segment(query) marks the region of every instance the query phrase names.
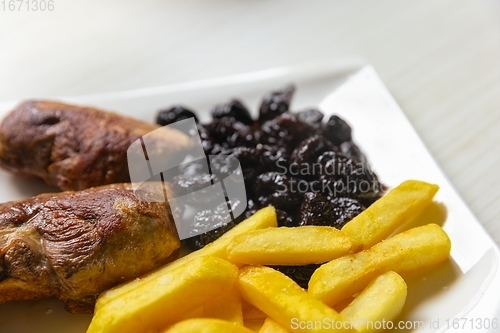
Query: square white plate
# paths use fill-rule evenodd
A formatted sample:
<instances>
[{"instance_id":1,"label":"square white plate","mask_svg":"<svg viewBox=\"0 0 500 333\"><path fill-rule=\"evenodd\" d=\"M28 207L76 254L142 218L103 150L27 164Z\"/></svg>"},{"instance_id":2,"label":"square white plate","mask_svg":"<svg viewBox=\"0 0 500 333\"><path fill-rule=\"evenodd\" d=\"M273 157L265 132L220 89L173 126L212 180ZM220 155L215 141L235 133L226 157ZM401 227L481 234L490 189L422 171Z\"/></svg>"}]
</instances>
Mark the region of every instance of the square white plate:
<instances>
[{"instance_id":1,"label":"square white plate","mask_svg":"<svg viewBox=\"0 0 500 333\"><path fill-rule=\"evenodd\" d=\"M264 93L290 82L295 83L298 87L291 109L299 110L305 107L318 106L327 115L338 114L353 127L354 139L365 153L382 182L392 187L407 179L418 179L438 184L440 188L435 200L434 214L429 214L429 222L441 223L452 239L452 260L438 268L411 279L408 294L408 300L400 320L419 321L418 328L394 329L393 332L499 332L496 321L500 316L500 274L498 267L500 257L498 248L466 206L428 152L412 127L372 67L354 59L321 64L279 68L234 76L174 85L114 93L60 99L70 102L95 106L115 111L148 121L153 122L158 109L174 104L183 104L197 111L202 120L208 120L210 107L233 97L241 98L252 110L256 110ZM20 302L0 305L0 332L9 333L42 332L61 333L84 333L90 321L91 315L73 315L66 312L58 300L44 300L35 302ZM40 183L18 178L0 170L0 203L54 190ZM0 104L0 119L13 107L14 103Z\"/></svg>"}]
</instances>

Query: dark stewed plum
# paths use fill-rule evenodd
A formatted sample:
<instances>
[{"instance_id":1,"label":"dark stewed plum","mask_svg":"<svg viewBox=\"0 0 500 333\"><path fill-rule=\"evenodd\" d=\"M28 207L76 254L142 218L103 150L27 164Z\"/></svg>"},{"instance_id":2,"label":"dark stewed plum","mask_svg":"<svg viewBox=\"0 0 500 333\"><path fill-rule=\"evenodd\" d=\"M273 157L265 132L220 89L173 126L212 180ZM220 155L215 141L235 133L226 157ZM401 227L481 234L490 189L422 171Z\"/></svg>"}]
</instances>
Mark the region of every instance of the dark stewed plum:
<instances>
[{"instance_id":1,"label":"dark stewed plum","mask_svg":"<svg viewBox=\"0 0 500 333\"><path fill-rule=\"evenodd\" d=\"M184 241L190 248L195 249L200 249L217 239L236 225L230 218L229 214L221 216L217 214L212 210L207 209L197 213L194 217L194 226L198 226L201 228L203 228L208 225L208 226L217 225L221 221L225 221L230 220L230 222L208 232L195 236L185 239Z\"/></svg>"},{"instance_id":2,"label":"dark stewed plum","mask_svg":"<svg viewBox=\"0 0 500 333\"><path fill-rule=\"evenodd\" d=\"M322 185L323 193L331 196L340 197L349 197L362 201L364 205L368 206L382 195L383 191L382 185L379 181L377 176L371 169L369 165L365 162L360 161L357 157L347 157L341 152L336 152L330 151L324 153L318 157L318 167L323 171L319 178Z\"/></svg>"},{"instance_id":3,"label":"dark stewed plum","mask_svg":"<svg viewBox=\"0 0 500 333\"><path fill-rule=\"evenodd\" d=\"M351 129L349 125L345 121L339 117L333 114L324 126L323 131L323 135L330 140L333 144L338 145L342 144L344 142L351 140Z\"/></svg>"},{"instance_id":4,"label":"dark stewed plum","mask_svg":"<svg viewBox=\"0 0 500 333\"><path fill-rule=\"evenodd\" d=\"M241 126L234 134L227 139L229 146L233 148L244 147L255 147L256 143L259 139L260 133L253 131L251 127L245 126Z\"/></svg>"},{"instance_id":5,"label":"dark stewed plum","mask_svg":"<svg viewBox=\"0 0 500 333\"><path fill-rule=\"evenodd\" d=\"M214 241L231 229L243 219L240 217L232 219L231 214L229 211L227 202L219 205L213 210L209 209L198 212L194 217L194 228L204 230L213 228L212 230L189 238L184 241L191 249L201 249L206 245ZM229 204L232 212L238 205L244 204L237 200L229 200Z\"/></svg>"},{"instance_id":6,"label":"dark stewed plum","mask_svg":"<svg viewBox=\"0 0 500 333\"><path fill-rule=\"evenodd\" d=\"M334 209L335 208L328 198L320 193L314 192L309 192L304 194L304 200L302 203L300 210L300 214L299 225L309 225L328 226L336 221L336 217Z\"/></svg>"},{"instance_id":7,"label":"dark stewed plum","mask_svg":"<svg viewBox=\"0 0 500 333\"><path fill-rule=\"evenodd\" d=\"M257 199L258 203L262 206L272 205L278 209L281 209L287 211L294 210L299 203L300 205L301 195L296 191L292 191L290 190L293 185L294 179L284 174L277 172L267 172L258 176L253 190Z\"/></svg>"},{"instance_id":8,"label":"dark stewed plum","mask_svg":"<svg viewBox=\"0 0 500 333\"><path fill-rule=\"evenodd\" d=\"M197 117L194 112L182 106L173 106L171 108L159 111L158 115L157 113L156 123L162 126L165 126L181 120L192 118L198 123L199 121Z\"/></svg>"},{"instance_id":9,"label":"dark stewed plum","mask_svg":"<svg viewBox=\"0 0 500 333\"><path fill-rule=\"evenodd\" d=\"M211 136L209 129L205 125L199 124L197 126L198 131L201 141L202 146L204 151L207 155L211 154L214 149L215 145L215 141Z\"/></svg>"},{"instance_id":10,"label":"dark stewed plum","mask_svg":"<svg viewBox=\"0 0 500 333\"><path fill-rule=\"evenodd\" d=\"M211 112L213 119L231 118L246 125L253 125L253 120L248 109L238 100L234 99L226 103L216 105Z\"/></svg>"},{"instance_id":11,"label":"dark stewed plum","mask_svg":"<svg viewBox=\"0 0 500 333\"><path fill-rule=\"evenodd\" d=\"M215 119L209 124L206 127L214 143L220 146L224 149L234 148L240 146L246 146L250 147L255 146L254 137L254 133L252 132L250 127L232 118L228 118L223 118Z\"/></svg>"},{"instance_id":12,"label":"dark stewed plum","mask_svg":"<svg viewBox=\"0 0 500 333\"><path fill-rule=\"evenodd\" d=\"M323 113L320 111L316 109L307 109L297 113L298 118L302 121L310 125L316 129L314 130L321 131L323 125L322 121L324 117Z\"/></svg>"},{"instance_id":13,"label":"dark stewed plum","mask_svg":"<svg viewBox=\"0 0 500 333\"><path fill-rule=\"evenodd\" d=\"M288 161L289 156L286 149L275 146L266 145L258 144L256 147L256 152L260 159L261 166L267 171L282 171L284 167L286 170L290 162Z\"/></svg>"},{"instance_id":14,"label":"dark stewed plum","mask_svg":"<svg viewBox=\"0 0 500 333\"><path fill-rule=\"evenodd\" d=\"M308 264L310 265L298 266L269 266L275 269L286 275L296 282L298 285L304 289L308 289L308 284L311 277L315 270L321 266L321 264Z\"/></svg>"},{"instance_id":15,"label":"dark stewed plum","mask_svg":"<svg viewBox=\"0 0 500 333\"><path fill-rule=\"evenodd\" d=\"M290 159L291 163L296 165L296 168L301 169L307 168L308 171L302 175L303 178L310 179L317 178L318 172L322 171L317 169L315 164L320 156L325 153L330 152L338 151L338 148L336 147L322 135L315 135L306 139L299 144L292 153Z\"/></svg>"},{"instance_id":16,"label":"dark stewed plum","mask_svg":"<svg viewBox=\"0 0 500 333\"><path fill-rule=\"evenodd\" d=\"M286 211L280 209L276 209L277 221L279 227L293 227L298 226L298 220L296 215L298 214L294 213L289 213Z\"/></svg>"},{"instance_id":17,"label":"dark stewed plum","mask_svg":"<svg viewBox=\"0 0 500 333\"><path fill-rule=\"evenodd\" d=\"M289 110L291 100L295 91L295 85L289 84L281 90L270 92L265 95L261 104L259 112L259 123L262 124L267 121L273 119Z\"/></svg>"},{"instance_id":18,"label":"dark stewed plum","mask_svg":"<svg viewBox=\"0 0 500 333\"><path fill-rule=\"evenodd\" d=\"M343 188L344 196L361 200L366 200L379 199L383 191L382 185L379 181L375 173L365 164L359 163L352 159L348 159L347 162L343 166L343 170L345 170L341 178L336 180L339 187ZM322 180L328 180L328 176L322 176Z\"/></svg>"},{"instance_id":19,"label":"dark stewed plum","mask_svg":"<svg viewBox=\"0 0 500 333\"><path fill-rule=\"evenodd\" d=\"M329 197L319 193L309 192L304 195L304 200L301 207L301 211L299 225L333 226L334 227L340 229L349 221L364 210L364 208L357 200L349 198L343 198Z\"/></svg>"},{"instance_id":20,"label":"dark stewed plum","mask_svg":"<svg viewBox=\"0 0 500 333\"><path fill-rule=\"evenodd\" d=\"M181 196L192 193L196 192L199 194L190 198L186 198L187 203L192 204L201 205L205 205L215 201L219 198L208 194L211 192L209 187L213 184L218 182L218 177L214 174L201 172L194 175L185 174L181 174L173 177L172 182L172 190L175 196ZM208 195L202 195L204 192ZM191 201L196 200L198 201Z\"/></svg>"},{"instance_id":21,"label":"dark stewed plum","mask_svg":"<svg viewBox=\"0 0 500 333\"><path fill-rule=\"evenodd\" d=\"M221 154L209 157L212 170L220 179L224 179L234 173L238 174L240 169L237 169L238 165L240 166L243 178L248 192L248 187L251 187L261 169L259 162L259 157L256 153L256 148L238 147L233 149L232 149L228 155Z\"/></svg>"},{"instance_id":22,"label":"dark stewed plum","mask_svg":"<svg viewBox=\"0 0 500 333\"><path fill-rule=\"evenodd\" d=\"M295 114L286 112L272 120L270 120L263 124L261 128L261 143L272 146L277 146L290 154L300 142L314 134L314 128L308 124L301 121Z\"/></svg>"},{"instance_id":23,"label":"dark stewed plum","mask_svg":"<svg viewBox=\"0 0 500 333\"><path fill-rule=\"evenodd\" d=\"M358 215L365 209L361 203L358 200L345 197L332 197L334 198L329 197L330 200L335 207L335 210L337 218L336 222L332 226L340 229L348 222Z\"/></svg>"},{"instance_id":24,"label":"dark stewed plum","mask_svg":"<svg viewBox=\"0 0 500 333\"><path fill-rule=\"evenodd\" d=\"M229 146L228 139L236 133L247 128L247 126L242 123L235 120L231 118L219 118L214 120L210 123L206 125L206 126L211 136L215 142L220 144Z\"/></svg>"}]
</instances>

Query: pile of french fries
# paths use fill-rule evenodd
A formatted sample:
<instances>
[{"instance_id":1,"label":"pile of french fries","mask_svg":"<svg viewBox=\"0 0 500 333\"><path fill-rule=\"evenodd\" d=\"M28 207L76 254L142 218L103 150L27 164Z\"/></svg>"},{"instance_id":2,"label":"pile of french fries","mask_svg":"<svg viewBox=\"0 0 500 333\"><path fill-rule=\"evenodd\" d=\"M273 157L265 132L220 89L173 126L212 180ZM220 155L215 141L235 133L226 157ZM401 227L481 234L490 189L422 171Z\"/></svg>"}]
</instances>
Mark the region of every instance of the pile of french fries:
<instances>
[{"instance_id":1,"label":"pile of french fries","mask_svg":"<svg viewBox=\"0 0 500 333\"><path fill-rule=\"evenodd\" d=\"M294 332L375 332L377 327L373 322L395 320L400 313L406 300L407 286L400 274L420 270L443 262L449 257L451 244L447 234L436 224L424 225L390 236L402 225L425 209L432 201L438 187L424 182L411 180L399 185L339 230L330 227L308 226L290 228L277 226L275 210L271 207L264 208L204 248L189 254L143 277L105 292L98 298L93 319L87 333L108 332L132 333L141 332L195 333L200 332ZM291 278L265 265L304 265L323 263L313 274L307 290L302 289Z\"/></svg>"}]
</instances>

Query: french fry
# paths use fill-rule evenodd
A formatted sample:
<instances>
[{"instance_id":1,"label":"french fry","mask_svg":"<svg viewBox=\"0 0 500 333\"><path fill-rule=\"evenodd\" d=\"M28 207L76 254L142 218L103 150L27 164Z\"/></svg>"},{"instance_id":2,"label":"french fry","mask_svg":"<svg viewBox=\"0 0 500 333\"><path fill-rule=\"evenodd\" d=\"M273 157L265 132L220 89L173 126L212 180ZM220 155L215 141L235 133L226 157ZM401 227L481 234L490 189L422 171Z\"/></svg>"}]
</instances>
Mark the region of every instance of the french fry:
<instances>
[{"instance_id":1,"label":"french fry","mask_svg":"<svg viewBox=\"0 0 500 333\"><path fill-rule=\"evenodd\" d=\"M209 318L219 319L228 321L236 324L243 325L243 318L242 309L241 298L238 292L235 287L233 287L215 298L210 300L204 304L204 309L202 317Z\"/></svg>"},{"instance_id":2,"label":"french fry","mask_svg":"<svg viewBox=\"0 0 500 333\"><path fill-rule=\"evenodd\" d=\"M188 311L181 316L178 320L181 321L194 318L202 318L204 313L204 306L202 305Z\"/></svg>"},{"instance_id":3,"label":"french fry","mask_svg":"<svg viewBox=\"0 0 500 333\"><path fill-rule=\"evenodd\" d=\"M257 307L278 323L285 327L293 329L299 328L299 331L306 332L354 332L349 328L348 324L341 315L318 300L312 297L292 280L283 274L269 267L245 267L241 269L237 285L243 299ZM321 325L315 325L318 321Z\"/></svg>"},{"instance_id":4,"label":"french fry","mask_svg":"<svg viewBox=\"0 0 500 333\"><path fill-rule=\"evenodd\" d=\"M333 309L340 313L341 313L341 311L345 309L354 299L354 297L349 297L341 301L333 306ZM190 318L192 318L191 316Z\"/></svg>"},{"instance_id":5,"label":"french fry","mask_svg":"<svg viewBox=\"0 0 500 333\"><path fill-rule=\"evenodd\" d=\"M381 331L384 327L380 324L384 321L392 321L399 315L405 303L407 294L407 287L405 282L401 276L394 272L390 271L376 277L341 313L341 315L348 320L358 333L373 333Z\"/></svg>"},{"instance_id":6,"label":"french fry","mask_svg":"<svg viewBox=\"0 0 500 333\"><path fill-rule=\"evenodd\" d=\"M101 307L114 300L123 297L128 293L138 288L149 281L153 281L168 273L170 271L178 267L195 258L206 256L212 256L226 259L226 250L228 245L235 236L246 233L252 230L260 229L270 227L277 227L276 213L274 207L271 206L261 209L251 216L237 225L212 243L197 251L192 252L189 254L170 263L163 267L144 276L106 291L99 296L95 307L96 311Z\"/></svg>"},{"instance_id":7,"label":"french fry","mask_svg":"<svg viewBox=\"0 0 500 333\"><path fill-rule=\"evenodd\" d=\"M194 259L164 274L156 279L150 280L131 292L107 304L96 311L89 327L87 333L105 332L110 333L129 333L158 331L179 320L186 313L203 304L214 297L233 287L238 275L237 267L220 258L206 256Z\"/></svg>"},{"instance_id":8,"label":"french fry","mask_svg":"<svg viewBox=\"0 0 500 333\"><path fill-rule=\"evenodd\" d=\"M412 271L427 267L444 261L449 257L451 244L448 236L441 227L435 224L431 224L414 228L394 236L368 249L358 253L341 257L319 267L313 274L310 280L308 293L328 305L333 306L344 299L361 291L377 276L390 270L400 273Z\"/></svg>"},{"instance_id":9,"label":"french fry","mask_svg":"<svg viewBox=\"0 0 500 333\"><path fill-rule=\"evenodd\" d=\"M350 221L341 230L352 239L354 246L355 252L368 248L379 242L387 237L401 225L422 211L431 203L434 196L438 189L437 185L415 180L409 180L402 183L384 196L375 202L368 208Z\"/></svg>"},{"instance_id":10,"label":"french fry","mask_svg":"<svg viewBox=\"0 0 500 333\"><path fill-rule=\"evenodd\" d=\"M267 318L262 326L258 332L259 333L289 333L289 331L272 319L271 318Z\"/></svg>"},{"instance_id":11,"label":"french fry","mask_svg":"<svg viewBox=\"0 0 500 333\"><path fill-rule=\"evenodd\" d=\"M251 320L244 320L244 326L254 332L258 332L262 326L264 322L265 319L255 319Z\"/></svg>"},{"instance_id":12,"label":"french fry","mask_svg":"<svg viewBox=\"0 0 500 333\"><path fill-rule=\"evenodd\" d=\"M219 319L207 318L196 318L194 319L189 319L178 323L172 326L163 332L166 333L255 333L241 325L231 322Z\"/></svg>"},{"instance_id":13,"label":"french fry","mask_svg":"<svg viewBox=\"0 0 500 333\"><path fill-rule=\"evenodd\" d=\"M290 227L271 228L249 231L248 233L239 235L233 238L229 244L227 257L230 262L253 265L304 265L318 263L323 263L337 258L350 252L351 248L351 242L349 238L339 230L332 227L322 226L304 226L300 227Z\"/></svg>"},{"instance_id":14,"label":"french fry","mask_svg":"<svg viewBox=\"0 0 500 333\"><path fill-rule=\"evenodd\" d=\"M242 300L242 305L243 319L246 320L265 320L267 317L267 315L253 305L249 303L244 300Z\"/></svg>"}]
</instances>

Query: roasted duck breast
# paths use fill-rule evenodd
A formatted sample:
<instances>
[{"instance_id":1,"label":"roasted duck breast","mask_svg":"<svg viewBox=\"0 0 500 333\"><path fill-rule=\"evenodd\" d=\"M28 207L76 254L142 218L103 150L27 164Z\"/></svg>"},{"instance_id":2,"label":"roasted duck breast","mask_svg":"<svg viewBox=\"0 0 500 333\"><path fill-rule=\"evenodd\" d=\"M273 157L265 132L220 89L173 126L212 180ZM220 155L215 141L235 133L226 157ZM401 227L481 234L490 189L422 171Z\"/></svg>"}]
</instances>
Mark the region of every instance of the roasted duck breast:
<instances>
[{"instance_id":1,"label":"roasted duck breast","mask_svg":"<svg viewBox=\"0 0 500 333\"><path fill-rule=\"evenodd\" d=\"M56 297L64 301L68 310L72 312L87 313L92 312L95 301L99 293L116 285L133 279L158 267L175 258L175 254L180 245L169 205L165 202L150 202L140 201L133 192L130 184L116 184L74 192L50 193L19 201L0 204L0 303L16 300L28 300L52 297ZM163 198L163 193L156 194L152 191L143 196ZM149 186L144 186L138 191L149 191Z\"/></svg>"},{"instance_id":2,"label":"roasted duck breast","mask_svg":"<svg viewBox=\"0 0 500 333\"><path fill-rule=\"evenodd\" d=\"M87 107L83 107L48 101L29 101L21 104L8 114L0 125L0 167L17 174L41 178L48 184L56 186L63 190L79 190L108 184L131 182L127 162L127 150L131 144L139 138L159 128L158 126L113 113ZM154 140L155 151L165 158L174 158L187 152L190 145L190 139L180 131L164 128Z\"/></svg>"}]
</instances>

